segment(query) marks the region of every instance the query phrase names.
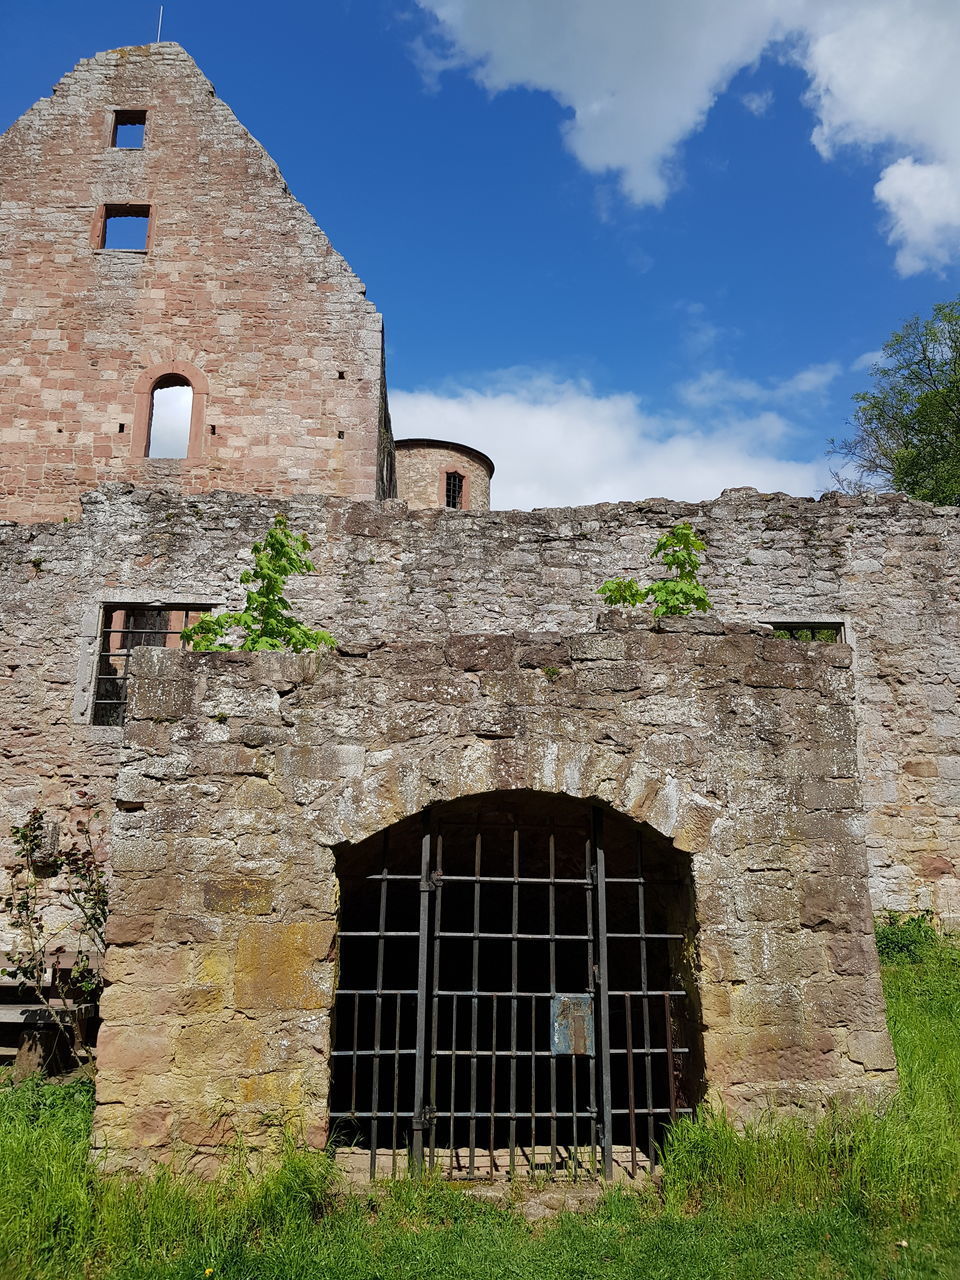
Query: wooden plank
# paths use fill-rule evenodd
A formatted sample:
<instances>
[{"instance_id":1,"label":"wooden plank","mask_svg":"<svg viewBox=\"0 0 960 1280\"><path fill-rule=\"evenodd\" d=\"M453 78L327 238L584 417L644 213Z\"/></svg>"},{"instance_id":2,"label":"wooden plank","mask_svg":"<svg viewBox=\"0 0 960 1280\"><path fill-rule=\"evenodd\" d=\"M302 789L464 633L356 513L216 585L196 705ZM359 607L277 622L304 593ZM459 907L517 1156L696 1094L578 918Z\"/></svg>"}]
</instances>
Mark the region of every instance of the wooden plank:
<instances>
[{"instance_id":1,"label":"wooden plank","mask_svg":"<svg viewBox=\"0 0 960 1280\"><path fill-rule=\"evenodd\" d=\"M53 1001L50 1007L44 1004L18 1004L0 1005L0 1023L44 1022L53 1020L51 1008L59 1015L71 1020L77 1017L90 1015L93 1011L93 1005L66 1005Z\"/></svg>"}]
</instances>

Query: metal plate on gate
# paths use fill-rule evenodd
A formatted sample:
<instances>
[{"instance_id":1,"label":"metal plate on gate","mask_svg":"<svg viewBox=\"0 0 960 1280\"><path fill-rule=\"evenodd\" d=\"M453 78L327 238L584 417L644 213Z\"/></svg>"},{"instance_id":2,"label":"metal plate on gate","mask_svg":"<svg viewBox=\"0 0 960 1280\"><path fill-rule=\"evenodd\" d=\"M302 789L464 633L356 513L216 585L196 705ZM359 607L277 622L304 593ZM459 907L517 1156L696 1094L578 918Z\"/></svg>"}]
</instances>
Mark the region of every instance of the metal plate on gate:
<instances>
[{"instance_id":1,"label":"metal plate on gate","mask_svg":"<svg viewBox=\"0 0 960 1280\"><path fill-rule=\"evenodd\" d=\"M559 1055L594 1055L594 1043L593 997L587 994L554 995L551 1000L552 1040L553 1053Z\"/></svg>"}]
</instances>

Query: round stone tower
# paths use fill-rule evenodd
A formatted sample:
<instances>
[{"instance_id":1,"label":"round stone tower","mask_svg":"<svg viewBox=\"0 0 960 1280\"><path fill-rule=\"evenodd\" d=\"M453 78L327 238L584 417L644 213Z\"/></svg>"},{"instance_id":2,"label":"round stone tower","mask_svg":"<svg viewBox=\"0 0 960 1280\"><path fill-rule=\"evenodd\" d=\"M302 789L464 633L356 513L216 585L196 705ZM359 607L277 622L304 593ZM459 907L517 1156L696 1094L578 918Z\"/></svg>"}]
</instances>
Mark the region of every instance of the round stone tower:
<instances>
[{"instance_id":1,"label":"round stone tower","mask_svg":"<svg viewBox=\"0 0 960 1280\"><path fill-rule=\"evenodd\" d=\"M490 510L490 482L495 466L487 455L471 447L447 441L422 438L408 438L395 441L397 496L414 509L442 507L463 510Z\"/></svg>"}]
</instances>

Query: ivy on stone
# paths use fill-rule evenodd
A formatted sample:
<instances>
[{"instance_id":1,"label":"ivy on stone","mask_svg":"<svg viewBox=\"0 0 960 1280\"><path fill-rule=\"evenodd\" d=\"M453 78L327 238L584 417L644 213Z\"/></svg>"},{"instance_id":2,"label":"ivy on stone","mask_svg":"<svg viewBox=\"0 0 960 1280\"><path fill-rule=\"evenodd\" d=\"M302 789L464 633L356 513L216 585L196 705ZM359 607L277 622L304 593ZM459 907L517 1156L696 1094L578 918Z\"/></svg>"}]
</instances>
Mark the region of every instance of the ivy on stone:
<instances>
[{"instance_id":1,"label":"ivy on stone","mask_svg":"<svg viewBox=\"0 0 960 1280\"><path fill-rule=\"evenodd\" d=\"M215 615L206 614L182 633L183 642L194 650L202 652L249 651L308 651L336 645L334 637L324 630L312 630L296 618L284 594L287 578L316 571L309 557L310 545L305 535L293 533L285 516L278 513L263 540L253 545L254 568L241 573L239 581L249 587L242 610Z\"/></svg>"},{"instance_id":2,"label":"ivy on stone","mask_svg":"<svg viewBox=\"0 0 960 1280\"><path fill-rule=\"evenodd\" d=\"M673 571L674 577L662 577L642 587L634 578L614 578L606 581L596 590L609 606L636 606L649 600L653 602L653 616L689 616L694 610L705 612L712 607L705 590L697 576L700 564L698 553L706 549L706 545L698 536L689 523L681 522L659 538L651 555L652 559L660 559L664 567Z\"/></svg>"}]
</instances>

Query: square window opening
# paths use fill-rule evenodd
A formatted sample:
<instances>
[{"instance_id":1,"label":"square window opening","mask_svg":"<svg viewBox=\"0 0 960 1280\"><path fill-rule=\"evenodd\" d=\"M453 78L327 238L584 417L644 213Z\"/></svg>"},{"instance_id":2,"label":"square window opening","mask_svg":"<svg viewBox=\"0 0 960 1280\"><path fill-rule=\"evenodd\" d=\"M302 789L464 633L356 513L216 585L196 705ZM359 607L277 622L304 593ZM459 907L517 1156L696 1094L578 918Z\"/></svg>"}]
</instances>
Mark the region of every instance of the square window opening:
<instances>
[{"instance_id":1,"label":"square window opening","mask_svg":"<svg viewBox=\"0 0 960 1280\"><path fill-rule=\"evenodd\" d=\"M177 649L183 647L182 631L212 609L210 605L172 605L104 604L102 612L91 724L121 726L125 718L129 677L129 662L134 649L142 645Z\"/></svg>"},{"instance_id":2,"label":"square window opening","mask_svg":"<svg viewBox=\"0 0 960 1280\"><path fill-rule=\"evenodd\" d=\"M112 148L123 149L143 149L144 141L146 118L146 111L124 110L115 112L111 143Z\"/></svg>"},{"instance_id":3,"label":"square window opening","mask_svg":"<svg viewBox=\"0 0 960 1280\"><path fill-rule=\"evenodd\" d=\"M150 216L150 205L109 205L104 208L103 231L100 248L104 249L146 253L147 244Z\"/></svg>"},{"instance_id":4,"label":"square window opening","mask_svg":"<svg viewBox=\"0 0 960 1280\"><path fill-rule=\"evenodd\" d=\"M803 643L845 643L844 626L842 622L787 622L775 621L771 623L776 638L793 640Z\"/></svg>"}]
</instances>

